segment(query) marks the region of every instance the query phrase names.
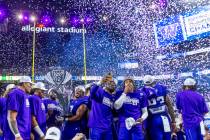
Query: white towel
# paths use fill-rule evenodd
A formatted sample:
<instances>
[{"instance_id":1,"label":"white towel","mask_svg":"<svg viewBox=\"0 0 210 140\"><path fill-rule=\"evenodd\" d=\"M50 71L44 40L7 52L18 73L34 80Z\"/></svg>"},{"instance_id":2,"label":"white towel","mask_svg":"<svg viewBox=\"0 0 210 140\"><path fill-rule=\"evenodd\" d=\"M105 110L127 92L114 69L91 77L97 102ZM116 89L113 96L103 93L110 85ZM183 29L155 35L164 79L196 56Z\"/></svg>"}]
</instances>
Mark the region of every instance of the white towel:
<instances>
[{"instance_id":1,"label":"white towel","mask_svg":"<svg viewBox=\"0 0 210 140\"><path fill-rule=\"evenodd\" d=\"M163 124L164 130L164 132L170 132L171 130L171 129L168 118L165 116L161 116Z\"/></svg>"},{"instance_id":2,"label":"white towel","mask_svg":"<svg viewBox=\"0 0 210 140\"><path fill-rule=\"evenodd\" d=\"M127 130L130 130L136 123L134 119L135 118L130 117L126 119L125 122L125 123Z\"/></svg>"},{"instance_id":3,"label":"white towel","mask_svg":"<svg viewBox=\"0 0 210 140\"><path fill-rule=\"evenodd\" d=\"M202 120L200 123L201 134L204 135L205 135L205 129L204 122Z\"/></svg>"}]
</instances>

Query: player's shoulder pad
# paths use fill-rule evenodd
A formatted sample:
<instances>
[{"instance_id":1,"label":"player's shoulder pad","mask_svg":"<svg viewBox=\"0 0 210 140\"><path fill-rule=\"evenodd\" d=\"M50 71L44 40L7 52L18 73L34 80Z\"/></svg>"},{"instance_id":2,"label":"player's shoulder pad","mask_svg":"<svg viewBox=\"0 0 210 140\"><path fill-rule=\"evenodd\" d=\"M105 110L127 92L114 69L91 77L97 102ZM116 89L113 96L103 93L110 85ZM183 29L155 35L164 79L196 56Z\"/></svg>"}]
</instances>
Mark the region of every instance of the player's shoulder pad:
<instances>
[{"instance_id":1,"label":"player's shoulder pad","mask_svg":"<svg viewBox=\"0 0 210 140\"><path fill-rule=\"evenodd\" d=\"M83 97L81 100L81 104L83 104L87 105L89 102L89 98Z\"/></svg>"},{"instance_id":2,"label":"player's shoulder pad","mask_svg":"<svg viewBox=\"0 0 210 140\"><path fill-rule=\"evenodd\" d=\"M159 91L157 92L161 92L161 94L165 94L165 96L168 92L166 85L165 85L158 83L155 85L155 88Z\"/></svg>"},{"instance_id":3,"label":"player's shoulder pad","mask_svg":"<svg viewBox=\"0 0 210 140\"><path fill-rule=\"evenodd\" d=\"M157 83L156 86L164 88L166 88L166 85L165 85L161 83Z\"/></svg>"}]
</instances>

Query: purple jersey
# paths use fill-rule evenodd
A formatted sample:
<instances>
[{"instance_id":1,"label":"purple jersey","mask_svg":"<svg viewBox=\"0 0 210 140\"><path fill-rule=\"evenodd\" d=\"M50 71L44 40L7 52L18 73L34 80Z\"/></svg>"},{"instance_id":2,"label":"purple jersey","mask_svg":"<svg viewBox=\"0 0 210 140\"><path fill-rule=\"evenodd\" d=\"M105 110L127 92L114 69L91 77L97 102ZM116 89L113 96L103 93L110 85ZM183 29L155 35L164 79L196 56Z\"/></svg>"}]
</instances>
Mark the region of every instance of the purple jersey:
<instances>
[{"instance_id":1,"label":"purple jersey","mask_svg":"<svg viewBox=\"0 0 210 140\"><path fill-rule=\"evenodd\" d=\"M62 134L63 139L71 139L78 133L85 133L85 127L87 127L87 125L86 114L84 114L80 120L70 121L66 121L64 127ZM82 105L86 105L87 107L88 101L86 98L82 97L83 98L75 99L70 100L70 102L68 108L68 114L70 114L74 116L76 115L78 108Z\"/></svg>"},{"instance_id":2,"label":"purple jersey","mask_svg":"<svg viewBox=\"0 0 210 140\"><path fill-rule=\"evenodd\" d=\"M144 86L141 90L146 94L148 101L148 106L149 116L155 115L160 114L158 115L164 114L168 114L167 109L165 98L167 95L167 88L164 86L160 84L157 84L153 87Z\"/></svg>"},{"instance_id":3,"label":"purple jersey","mask_svg":"<svg viewBox=\"0 0 210 140\"><path fill-rule=\"evenodd\" d=\"M82 105L86 105L86 107L88 103L88 99L87 101L86 99L82 97L83 98L75 99L70 100L70 103L68 108L68 112L74 116L75 114L76 116L77 109ZM82 117L84 118L80 118L82 119L77 121L71 122L68 123L72 125L71 126L79 127L78 126L80 127L82 125L80 125L85 118L84 119L85 116Z\"/></svg>"},{"instance_id":4,"label":"purple jersey","mask_svg":"<svg viewBox=\"0 0 210 140\"><path fill-rule=\"evenodd\" d=\"M7 98L3 97L1 98L0 99L0 129L3 130L3 127L6 120L6 113L7 115L6 106L6 99Z\"/></svg>"},{"instance_id":5,"label":"purple jersey","mask_svg":"<svg viewBox=\"0 0 210 140\"><path fill-rule=\"evenodd\" d=\"M112 115L113 107L113 99L114 101L113 95L110 94L105 91L102 87L95 85L93 85L90 92L90 97L92 105L91 104L91 109L89 113L89 119L88 126L91 128L111 129L111 125L113 120L113 113Z\"/></svg>"},{"instance_id":6,"label":"purple jersey","mask_svg":"<svg viewBox=\"0 0 210 140\"><path fill-rule=\"evenodd\" d=\"M200 122L204 119L204 114L207 113L208 113L208 109L204 99L198 92L193 91L189 90L186 90L181 92L176 95L176 103L177 109L179 109L181 111L183 119L185 129L186 128L191 128L195 126L198 126Z\"/></svg>"},{"instance_id":7,"label":"purple jersey","mask_svg":"<svg viewBox=\"0 0 210 140\"><path fill-rule=\"evenodd\" d=\"M142 113L141 109L145 107L147 107L147 99L144 93L138 90L137 90L132 93L127 93L126 96L126 100L123 104L123 105L118 111L120 126L121 127L125 127L125 119L131 117L135 119L136 120L140 118L142 114ZM116 93L116 100L122 95L123 91L121 90Z\"/></svg>"},{"instance_id":8,"label":"purple jersey","mask_svg":"<svg viewBox=\"0 0 210 140\"><path fill-rule=\"evenodd\" d=\"M18 88L17 88L13 90L8 94L7 103L7 111L9 110L16 111L17 113L17 117L16 117L18 129L20 133L20 134L24 140L28 140L30 139L31 127L31 119L30 104L28 98L30 97L24 91ZM5 127L5 131L4 136L5 134L5 140L15 140L14 135L11 131L9 127L9 125L7 121L6 120Z\"/></svg>"},{"instance_id":9,"label":"purple jersey","mask_svg":"<svg viewBox=\"0 0 210 140\"><path fill-rule=\"evenodd\" d=\"M88 98L86 97L82 97L82 98L74 100L71 100L69 105L69 109L68 110L70 114L75 115L76 115L77 110L80 106L81 105L86 105L88 108L89 101L88 103ZM78 125L83 129L86 127L87 127L87 120L86 115L88 114L84 114L84 115L79 122L73 122Z\"/></svg>"},{"instance_id":10,"label":"purple jersey","mask_svg":"<svg viewBox=\"0 0 210 140\"><path fill-rule=\"evenodd\" d=\"M48 99L43 99L43 102L45 106L46 112L47 113L50 109L52 112L52 113L47 120L47 126L48 128L54 126L61 127L59 126L61 125L57 124L56 117L62 115L62 109L59 105L59 103L54 100L50 99L46 98Z\"/></svg>"},{"instance_id":11,"label":"purple jersey","mask_svg":"<svg viewBox=\"0 0 210 140\"><path fill-rule=\"evenodd\" d=\"M47 110L55 110L55 109L58 104L59 103L54 100L48 98L44 98L43 101L43 102L45 106L46 111L45 109L46 113L49 111Z\"/></svg>"},{"instance_id":12,"label":"purple jersey","mask_svg":"<svg viewBox=\"0 0 210 140\"><path fill-rule=\"evenodd\" d=\"M45 107L43 101L40 97L36 95L33 95L29 97L30 106L31 112L31 114L35 116L37 122L43 133L47 132L46 131L46 118Z\"/></svg>"}]
</instances>

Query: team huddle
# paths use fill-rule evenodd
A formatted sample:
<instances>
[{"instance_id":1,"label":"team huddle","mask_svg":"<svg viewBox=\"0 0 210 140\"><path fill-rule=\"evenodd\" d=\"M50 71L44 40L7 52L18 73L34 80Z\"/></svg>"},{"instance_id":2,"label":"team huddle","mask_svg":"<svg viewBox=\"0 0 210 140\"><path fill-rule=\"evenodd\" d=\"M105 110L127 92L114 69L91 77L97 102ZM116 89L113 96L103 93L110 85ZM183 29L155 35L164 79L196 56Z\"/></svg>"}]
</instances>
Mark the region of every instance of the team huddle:
<instances>
[{"instance_id":1,"label":"team huddle","mask_svg":"<svg viewBox=\"0 0 210 140\"><path fill-rule=\"evenodd\" d=\"M196 81L192 78L187 78L183 84L183 90L176 95L176 107L181 116L182 123L178 124L176 113L168 95L168 91L166 87L155 80L153 76L148 75L143 78L144 86L139 88L135 86L135 82L130 76L124 79L122 90L116 90L117 81L109 74L102 78L102 80L97 83L88 84L88 86L79 86L75 88L75 92L68 105L68 113L64 113L56 98L56 90L50 89L47 93L50 98L43 98L46 90L44 83L40 82L33 84L30 78L26 76L20 79L18 86L10 86L6 91L4 97L0 98L0 128L2 140L42 140L46 139L51 140L74 140L79 139L102 140L173 140L203 140L205 135L205 127L203 122L205 114L209 112L204 99L196 90ZM32 92L32 96L28 94Z\"/></svg>"}]
</instances>

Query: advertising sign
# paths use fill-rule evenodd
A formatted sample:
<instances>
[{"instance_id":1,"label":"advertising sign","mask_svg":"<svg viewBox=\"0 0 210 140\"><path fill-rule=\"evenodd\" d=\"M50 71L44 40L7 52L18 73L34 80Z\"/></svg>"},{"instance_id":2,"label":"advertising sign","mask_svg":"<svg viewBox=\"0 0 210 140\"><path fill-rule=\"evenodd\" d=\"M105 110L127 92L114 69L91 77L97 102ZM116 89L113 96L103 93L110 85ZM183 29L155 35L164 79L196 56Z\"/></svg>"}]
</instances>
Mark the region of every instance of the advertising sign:
<instances>
[{"instance_id":1,"label":"advertising sign","mask_svg":"<svg viewBox=\"0 0 210 140\"><path fill-rule=\"evenodd\" d=\"M184 20L186 32L187 39L189 40L199 37L204 37L210 35L210 10L208 11L204 11L195 15L187 16L189 17L184 17Z\"/></svg>"},{"instance_id":2,"label":"advertising sign","mask_svg":"<svg viewBox=\"0 0 210 140\"><path fill-rule=\"evenodd\" d=\"M206 37L210 35L210 5L206 6L195 9L189 12L184 13L179 15L173 16L169 18L161 20L154 24L153 23L154 28L155 38L157 47L163 47L169 45L175 44L186 40L192 40L198 38Z\"/></svg>"},{"instance_id":3,"label":"advertising sign","mask_svg":"<svg viewBox=\"0 0 210 140\"><path fill-rule=\"evenodd\" d=\"M182 41L184 41L183 31L180 16L174 16L176 17L171 17L167 19L165 19L154 24L154 30L155 34L156 42L157 47L163 47L167 45L178 43Z\"/></svg>"}]
</instances>

